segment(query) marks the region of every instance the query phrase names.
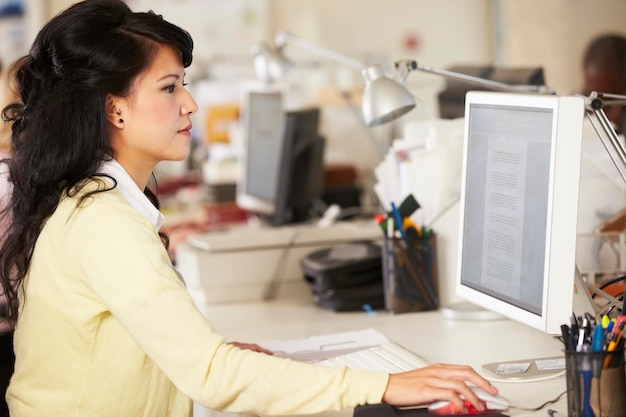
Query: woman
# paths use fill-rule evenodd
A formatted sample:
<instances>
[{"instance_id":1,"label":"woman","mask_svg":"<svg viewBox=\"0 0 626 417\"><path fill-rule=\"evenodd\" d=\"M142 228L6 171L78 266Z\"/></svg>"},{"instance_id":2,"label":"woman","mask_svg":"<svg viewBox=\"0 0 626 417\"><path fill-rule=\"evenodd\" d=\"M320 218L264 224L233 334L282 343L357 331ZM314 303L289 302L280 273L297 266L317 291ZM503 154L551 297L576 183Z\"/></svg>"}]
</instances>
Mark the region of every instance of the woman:
<instances>
[{"instance_id":1,"label":"woman","mask_svg":"<svg viewBox=\"0 0 626 417\"><path fill-rule=\"evenodd\" d=\"M464 408L459 395L465 395L475 407L481 407L466 381L495 393L496 389L467 366L438 365L397 375L320 367L278 358L225 343L195 306L170 263L162 237L157 234L162 220L147 186L155 165L162 160L182 160L188 156L192 116L198 107L184 87L184 70L191 62L192 40L186 32L151 13L132 13L121 0L90 0L75 5L51 20L38 35L28 55L17 64L16 82L22 102L7 106L3 116L13 122L13 158L9 166L13 184L11 226L0 255L3 288L8 295L11 318L18 319L15 332L16 368L6 396L12 417L40 415L121 416L190 416L193 400L221 411L272 414L304 414L384 401L398 405L417 404L445 398Z\"/></svg>"},{"instance_id":2,"label":"woman","mask_svg":"<svg viewBox=\"0 0 626 417\"><path fill-rule=\"evenodd\" d=\"M9 417L8 408L5 399L5 395L14 366L13 337L13 323L8 320L6 316L7 308L7 300L1 287L0 289L0 417ZM9 224L9 218L7 206L11 191L6 166L0 166L0 243ZM0 62L0 100L2 107L16 99L13 89L6 76L7 71L5 71ZM2 123L0 126L0 161L10 157L11 139L11 125Z\"/></svg>"}]
</instances>

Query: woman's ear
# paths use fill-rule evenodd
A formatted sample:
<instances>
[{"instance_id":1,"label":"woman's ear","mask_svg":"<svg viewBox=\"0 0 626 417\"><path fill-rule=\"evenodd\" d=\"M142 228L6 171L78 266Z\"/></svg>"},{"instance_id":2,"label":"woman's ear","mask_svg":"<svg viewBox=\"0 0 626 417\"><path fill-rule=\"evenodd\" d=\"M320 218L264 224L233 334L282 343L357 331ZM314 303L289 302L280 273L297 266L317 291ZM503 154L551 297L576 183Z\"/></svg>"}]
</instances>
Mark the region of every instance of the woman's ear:
<instances>
[{"instance_id":1,"label":"woman's ear","mask_svg":"<svg viewBox=\"0 0 626 417\"><path fill-rule=\"evenodd\" d=\"M124 122L122 114L121 105L121 100L111 95L106 95L105 108L108 122L112 125L121 129L124 127Z\"/></svg>"}]
</instances>

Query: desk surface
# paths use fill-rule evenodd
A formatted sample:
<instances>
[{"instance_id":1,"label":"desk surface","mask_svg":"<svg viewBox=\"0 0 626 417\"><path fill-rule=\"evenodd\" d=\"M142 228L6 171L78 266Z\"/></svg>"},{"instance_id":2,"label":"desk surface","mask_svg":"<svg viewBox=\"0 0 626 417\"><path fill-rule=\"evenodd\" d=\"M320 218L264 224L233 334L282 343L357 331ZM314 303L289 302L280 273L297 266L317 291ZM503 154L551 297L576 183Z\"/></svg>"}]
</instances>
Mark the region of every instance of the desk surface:
<instances>
[{"instance_id":1,"label":"desk surface","mask_svg":"<svg viewBox=\"0 0 626 417\"><path fill-rule=\"evenodd\" d=\"M203 306L203 310L217 331L229 341L250 342L298 338L371 328L377 329L391 339L418 353L425 358L433 362L468 364L481 373L481 365L491 362L516 360L562 355L562 345L553 337L516 322L507 320L481 322L455 321L444 319L440 311L392 315L384 311L377 311L374 315L363 312L347 312L337 313L317 307L310 297L297 297L288 299L282 298L266 301ZM513 406L533 408L557 397L565 390L565 377L532 383L494 382L502 395L508 398ZM534 413L512 408L508 414L512 417L525 416L547 416L547 409L555 409L565 416L568 408L564 397L559 402ZM204 415L197 411L196 416Z\"/></svg>"}]
</instances>

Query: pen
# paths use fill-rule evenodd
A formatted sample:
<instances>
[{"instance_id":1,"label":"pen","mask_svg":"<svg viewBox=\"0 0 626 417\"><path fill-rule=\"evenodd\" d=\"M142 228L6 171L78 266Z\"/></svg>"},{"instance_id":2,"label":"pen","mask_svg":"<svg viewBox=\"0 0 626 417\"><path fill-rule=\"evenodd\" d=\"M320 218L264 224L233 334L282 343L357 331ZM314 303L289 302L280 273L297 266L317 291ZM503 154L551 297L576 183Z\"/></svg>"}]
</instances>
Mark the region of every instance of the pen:
<instances>
[{"instance_id":1,"label":"pen","mask_svg":"<svg viewBox=\"0 0 626 417\"><path fill-rule=\"evenodd\" d=\"M572 313L571 320L571 341L574 349L576 347L577 343L578 332L579 330L577 317L573 314Z\"/></svg>"},{"instance_id":2,"label":"pen","mask_svg":"<svg viewBox=\"0 0 626 417\"><path fill-rule=\"evenodd\" d=\"M610 337L610 336L612 333L615 323L615 321L614 320L610 320L606 328L606 335Z\"/></svg>"},{"instance_id":3,"label":"pen","mask_svg":"<svg viewBox=\"0 0 626 417\"><path fill-rule=\"evenodd\" d=\"M391 204L392 213L394 220L402 238L406 238L406 235L403 228L402 227L403 224L401 216L396 206L392 201Z\"/></svg>"},{"instance_id":4,"label":"pen","mask_svg":"<svg viewBox=\"0 0 626 417\"><path fill-rule=\"evenodd\" d=\"M589 344L581 343L580 338L579 339L579 343L576 351L582 353L582 358L580 362L580 375L583 386L583 401L581 413L581 417L594 417L593 411L591 408L591 400L590 402L592 373L591 366L589 362L590 358L585 354L589 352ZM581 333L585 333L581 327Z\"/></svg>"},{"instance_id":5,"label":"pen","mask_svg":"<svg viewBox=\"0 0 626 417\"><path fill-rule=\"evenodd\" d=\"M607 347L606 351L609 352L613 352L615 349L617 345L617 337L612 337ZM603 367L605 369L610 367L611 360L611 356L607 355L604 362Z\"/></svg>"},{"instance_id":6,"label":"pen","mask_svg":"<svg viewBox=\"0 0 626 417\"><path fill-rule=\"evenodd\" d=\"M585 331L584 326L578 329L577 343L576 348L577 351L582 351L582 349L585 344Z\"/></svg>"},{"instance_id":7,"label":"pen","mask_svg":"<svg viewBox=\"0 0 626 417\"><path fill-rule=\"evenodd\" d=\"M618 353L614 354L612 359L613 363L612 366L609 362L609 367L617 367L619 364L621 353L623 350L624 340L623 335L624 337L624 326L626 323L622 322L618 328L618 330L614 337L614 344L612 350ZM607 357L607 360L610 360L610 357ZM606 365L606 360L605 363Z\"/></svg>"},{"instance_id":8,"label":"pen","mask_svg":"<svg viewBox=\"0 0 626 417\"><path fill-rule=\"evenodd\" d=\"M570 329L568 325L564 324L562 326L561 324L561 329L563 341L566 350L573 348L570 337Z\"/></svg>"}]
</instances>

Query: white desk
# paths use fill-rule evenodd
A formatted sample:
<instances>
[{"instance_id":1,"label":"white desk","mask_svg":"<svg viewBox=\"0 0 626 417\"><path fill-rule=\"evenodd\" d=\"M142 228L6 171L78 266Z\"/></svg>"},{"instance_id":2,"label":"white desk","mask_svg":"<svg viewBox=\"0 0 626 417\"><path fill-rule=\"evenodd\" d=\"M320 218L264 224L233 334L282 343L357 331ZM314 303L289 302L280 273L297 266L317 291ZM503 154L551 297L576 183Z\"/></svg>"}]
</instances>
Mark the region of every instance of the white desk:
<instances>
[{"instance_id":1,"label":"white desk","mask_svg":"<svg viewBox=\"0 0 626 417\"><path fill-rule=\"evenodd\" d=\"M480 372L481 365L489 362L515 360L562 355L561 344L550 336L518 323L506 320L486 322L449 321L443 318L440 312L428 312L391 315L381 310L372 316L364 312L336 313L318 308L309 296L253 302L204 306L203 310L218 332L226 337L227 341L254 342L268 340L297 338L370 328L378 329L389 338L413 350L432 362L468 364ZM565 378L529 383L495 383L501 394L509 399L512 405L535 407L556 397L565 390ZM513 409L508 412L511 417L532 416L547 416L547 409L554 409L567 416L567 405L565 397L561 401L535 413ZM196 405L195 417L201 417L216 414ZM341 413L324 413L333 416L351 416L352 409Z\"/></svg>"},{"instance_id":2,"label":"white desk","mask_svg":"<svg viewBox=\"0 0 626 417\"><path fill-rule=\"evenodd\" d=\"M277 296L289 296L296 293L308 294L300 264L301 259L314 251L350 242L379 240L383 237L380 227L373 221L338 222L328 227L320 227L315 224L291 225L274 228L263 228L235 227L223 231L190 237L188 241L176 246L177 269L185 279L189 288L198 290L199 305L260 300L271 282L277 283Z\"/></svg>"}]
</instances>

